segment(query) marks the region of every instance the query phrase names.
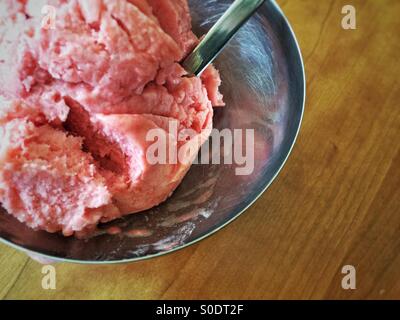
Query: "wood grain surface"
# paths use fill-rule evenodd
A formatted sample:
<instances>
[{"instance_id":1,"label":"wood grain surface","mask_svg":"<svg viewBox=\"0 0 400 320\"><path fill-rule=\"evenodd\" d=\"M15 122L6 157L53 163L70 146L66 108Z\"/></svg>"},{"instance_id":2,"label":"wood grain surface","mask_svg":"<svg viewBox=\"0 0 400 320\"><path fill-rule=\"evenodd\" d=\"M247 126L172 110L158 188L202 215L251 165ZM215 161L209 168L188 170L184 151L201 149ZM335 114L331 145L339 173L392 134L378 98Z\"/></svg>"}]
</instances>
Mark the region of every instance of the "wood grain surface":
<instances>
[{"instance_id":1,"label":"wood grain surface","mask_svg":"<svg viewBox=\"0 0 400 320\"><path fill-rule=\"evenodd\" d=\"M308 97L303 127L296 146L282 173L260 200L241 217L222 231L198 244L176 253L152 260L127 265L111 266L89 266L57 264L57 289L48 291L41 289L41 266L13 249L0 244L0 299L40 298L45 299L120 299L196 298L209 299L258 299L277 298L286 299L331 298L348 299L381 298L400 299L400 26L400 0L321 0L283 0L279 3L293 25L304 55L307 73ZM350 3L357 9L357 30L345 30L341 27L342 7ZM357 290L343 290L341 286L343 276L341 272L343 265L353 265L357 272Z\"/></svg>"}]
</instances>

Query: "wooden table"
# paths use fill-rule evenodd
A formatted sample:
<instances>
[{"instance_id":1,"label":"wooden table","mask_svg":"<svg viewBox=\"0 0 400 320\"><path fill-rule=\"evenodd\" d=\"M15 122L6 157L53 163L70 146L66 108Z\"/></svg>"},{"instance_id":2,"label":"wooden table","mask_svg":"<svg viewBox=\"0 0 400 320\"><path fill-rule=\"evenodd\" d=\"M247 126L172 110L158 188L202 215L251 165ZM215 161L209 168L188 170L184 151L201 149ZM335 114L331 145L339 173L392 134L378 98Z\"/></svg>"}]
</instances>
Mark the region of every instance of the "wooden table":
<instances>
[{"instance_id":1,"label":"wooden table","mask_svg":"<svg viewBox=\"0 0 400 320\"><path fill-rule=\"evenodd\" d=\"M308 98L304 122L297 145L282 173L260 200L239 219L216 235L182 251L150 261L118 266L88 266L57 264L57 290L44 291L41 286L42 276L40 265L13 249L0 244L0 298L42 298L46 299L103 298L155 299L160 298L223 298L228 299L259 298L338 298L342 299L365 298L400 298L400 37L400 0L355 0L349 1L335 0L280 0L280 4L294 27L304 54L307 72ZM342 7L350 2L357 10L357 30L345 30L341 27ZM341 285L343 276L342 267L346 265L353 265L356 271L356 290L344 290Z\"/></svg>"}]
</instances>

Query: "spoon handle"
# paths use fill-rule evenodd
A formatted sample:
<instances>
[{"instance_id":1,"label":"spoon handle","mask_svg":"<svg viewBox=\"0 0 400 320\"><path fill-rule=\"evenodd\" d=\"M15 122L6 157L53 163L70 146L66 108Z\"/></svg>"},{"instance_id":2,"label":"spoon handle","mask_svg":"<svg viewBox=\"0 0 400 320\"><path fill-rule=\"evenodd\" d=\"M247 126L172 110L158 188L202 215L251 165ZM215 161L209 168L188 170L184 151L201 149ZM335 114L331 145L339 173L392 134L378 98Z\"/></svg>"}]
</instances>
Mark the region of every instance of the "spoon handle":
<instances>
[{"instance_id":1,"label":"spoon handle","mask_svg":"<svg viewBox=\"0 0 400 320\"><path fill-rule=\"evenodd\" d=\"M199 76L206 68L218 55L226 45L238 31L265 1L266 0L236 0L210 30L204 38L200 42L196 48L191 52L183 62L182 65L189 74Z\"/></svg>"}]
</instances>

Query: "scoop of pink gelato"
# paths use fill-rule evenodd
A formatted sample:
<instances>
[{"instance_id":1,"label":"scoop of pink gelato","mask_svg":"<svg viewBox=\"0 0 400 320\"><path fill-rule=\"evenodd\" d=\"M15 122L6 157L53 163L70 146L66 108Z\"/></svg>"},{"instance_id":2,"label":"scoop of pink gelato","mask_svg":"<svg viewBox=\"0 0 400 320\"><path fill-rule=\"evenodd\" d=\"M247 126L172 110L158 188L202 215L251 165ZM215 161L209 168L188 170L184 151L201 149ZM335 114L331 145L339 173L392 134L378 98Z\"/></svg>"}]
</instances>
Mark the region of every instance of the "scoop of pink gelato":
<instances>
[{"instance_id":1,"label":"scoop of pink gelato","mask_svg":"<svg viewBox=\"0 0 400 320\"><path fill-rule=\"evenodd\" d=\"M179 63L196 44L198 40L191 30L191 20L187 0L45 0L6 0L0 4L0 158L0 202L7 211L32 228L55 232L62 231L66 236L92 230L99 222L106 222L124 215L148 209L166 200L180 183L190 167L199 148L209 137L212 126L213 106L223 106L223 101L218 89L221 83L218 71L211 66L201 78L189 77ZM149 132L160 132L165 134L168 150L190 150L174 161L168 159L167 163L154 163L147 158L154 141L147 140Z\"/></svg>"}]
</instances>

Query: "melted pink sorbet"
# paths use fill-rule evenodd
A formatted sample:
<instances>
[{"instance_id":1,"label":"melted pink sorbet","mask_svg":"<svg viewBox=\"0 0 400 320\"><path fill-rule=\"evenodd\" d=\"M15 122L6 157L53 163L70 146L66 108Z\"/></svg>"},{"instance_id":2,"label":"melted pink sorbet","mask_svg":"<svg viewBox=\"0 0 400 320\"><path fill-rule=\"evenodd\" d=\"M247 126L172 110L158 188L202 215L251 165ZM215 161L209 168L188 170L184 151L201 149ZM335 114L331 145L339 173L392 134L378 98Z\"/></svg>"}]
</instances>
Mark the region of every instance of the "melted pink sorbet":
<instances>
[{"instance_id":1,"label":"melted pink sorbet","mask_svg":"<svg viewBox=\"0 0 400 320\"><path fill-rule=\"evenodd\" d=\"M191 30L191 20L187 0L1 0L0 5L0 203L8 212L32 228L55 232L62 232L65 236L90 234L100 222L107 222L125 215L149 209L166 200L181 182L194 160L192 153L186 160L168 164L151 164L146 158L146 152L153 142L145 140L150 129L163 130L168 135L168 143L178 149L189 144L197 150L209 137L212 127L213 107L224 105L219 89L221 82L218 71L211 65L200 78L188 76L179 63L199 41ZM56 9L56 20L46 21L41 9L48 4ZM179 137L189 130L194 133L182 142ZM171 124L179 130L169 132Z\"/></svg>"}]
</instances>

